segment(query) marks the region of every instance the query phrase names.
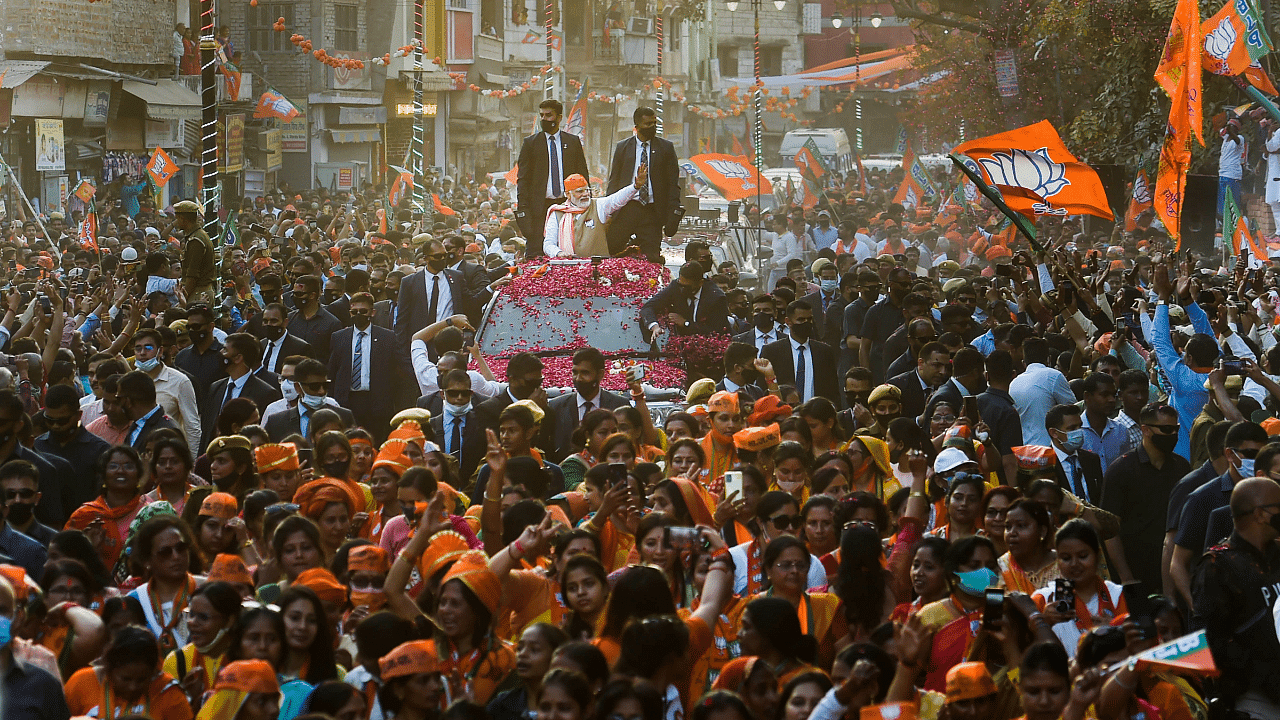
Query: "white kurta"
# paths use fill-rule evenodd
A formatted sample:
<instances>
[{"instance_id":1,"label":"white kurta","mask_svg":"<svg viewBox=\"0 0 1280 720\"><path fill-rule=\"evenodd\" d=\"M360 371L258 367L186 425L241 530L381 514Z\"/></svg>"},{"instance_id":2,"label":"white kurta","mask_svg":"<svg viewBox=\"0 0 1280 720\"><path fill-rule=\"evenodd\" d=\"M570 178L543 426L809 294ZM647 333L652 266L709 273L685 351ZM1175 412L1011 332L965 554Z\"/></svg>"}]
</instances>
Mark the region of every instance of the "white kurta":
<instances>
[{"instance_id":1,"label":"white kurta","mask_svg":"<svg viewBox=\"0 0 1280 720\"><path fill-rule=\"evenodd\" d=\"M596 204L596 213L602 223L607 224L614 214L635 196L637 190L633 184L628 184L618 191L608 196L600 198L593 198L592 202ZM561 218L565 212L549 209L544 229L544 253L550 257L555 257L565 254L560 247L560 236Z\"/></svg>"},{"instance_id":2,"label":"white kurta","mask_svg":"<svg viewBox=\"0 0 1280 720\"><path fill-rule=\"evenodd\" d=\"M1265 201L1269 204L1280 203L1280 127L1266 140L1265 148L1269 154L1266 155L1267 163L1267 171ZM1280 233L1280 226L1276 229Z\"/></svg>"}]
</instances>

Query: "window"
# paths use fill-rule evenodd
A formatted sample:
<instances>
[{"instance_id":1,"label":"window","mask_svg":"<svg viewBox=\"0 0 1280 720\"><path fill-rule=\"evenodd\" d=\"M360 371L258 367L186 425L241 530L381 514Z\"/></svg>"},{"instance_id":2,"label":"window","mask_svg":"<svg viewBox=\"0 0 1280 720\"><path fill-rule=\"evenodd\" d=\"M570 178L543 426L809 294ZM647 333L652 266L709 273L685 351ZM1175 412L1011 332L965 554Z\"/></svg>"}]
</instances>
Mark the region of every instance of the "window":
<instances>
[{"instance_id":1,"label":"window","mask_svg":"<svg viewBox=\"0 0 1280 720\"><path fill-rule=\"evenodd\" d=\"M677 51L681 50L681 36L683 31L684 19L676 20L669 19L664 21L664 38L666 41L668 50Z\"/></svg>"},{"instance_id":2,"label":"window","mask_svg":"<svg viewBox=\"0 0 1280 720\"><path fill-rule=\"evenodd\" d=\"M738 77L738 47L734 45L722 45L718 46L718 53L720 65L720 74L722 78L729 78Z\"/></svg>"},{"instance_id":3,"label":"window","mask_svg":"<svg viewBox=\"0 0 1280 720\"><path fill-rule=\"evenodd\" d=\"M586 4L585 0L565 0L564 11L564 27L567 44L572 47L583 47L587 38L586 29L587 19Z\"/></svg>"},{"instance_id":4,"label":"window","mask_svg":"<svg viewBox=\"0 0 1280 720\"><path fill-rule=\"evenodd\" d=\"M283 18L286 27L292 29L294 24L294 3L260 3L256 6L246 6L246 25L248 32L247 50L261 52L292 52L293 47L289 40L290 32L275 32L272 28L277 18Z\"/></svg>"},{"instance_id":5,"label":"window","mask_svg":"<svg viewBox=\"0 0 1280 720\"><path fill-rule=\"evenodd\" d=\"M778 46L772 47L761 47L760 52L761 76L777 76L781 75L783 47Z\"/></svg>"},{"instance_id":6,"label":"window","mask_svg":"<svg viewBox=\"0 0 1280 720\"><path fill-rule=\"evenodd\" d=\"M336 4L334 8L334 46L337 51L359 51L358 25L359 7L355 5L348 5Z\"/></svg>"}]
</instances>

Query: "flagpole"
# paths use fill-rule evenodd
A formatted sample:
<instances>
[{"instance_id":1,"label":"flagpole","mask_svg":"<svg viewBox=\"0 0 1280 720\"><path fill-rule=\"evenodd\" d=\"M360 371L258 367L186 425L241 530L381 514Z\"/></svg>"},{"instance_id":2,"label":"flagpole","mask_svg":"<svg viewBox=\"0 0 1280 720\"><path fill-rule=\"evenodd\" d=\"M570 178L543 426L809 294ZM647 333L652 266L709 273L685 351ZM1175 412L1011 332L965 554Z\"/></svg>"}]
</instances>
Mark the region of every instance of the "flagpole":
<instances>
[{"instance_id":1,"label":"flagpole","mask_svg":"<svg viewBox=\"0 0 1280 720\"><path fill-rule=\"evenodd\" d=\"M42 235L53 244L44 225L21 185L18 178L11 165L9 165L2 154L0 154L0 164L3 164L12 179L13 184L27 209L31 214L32 220L36 223L40 230Z\"/></svg>"},{"instance_id":2,"label":"flagpole","mask_svg":"<svg viewBox=\"0 0 1280 720\"><path fill-rule=\"evenodd\" d=\"M214 238L218 238L218 206L220 202L217 148L217 92L215 72L215 55L217 44L214 35L214 0L201 0L201 84L202 110L201 203L204 215L204 231L212 243ZM221 287L222 257L218 254L218 276L215 280L213 291L215 300L220 299Z\"/></svg>"},{"instance_id":3,"label":"flagpole","mask_svg":"<svg viewBox=\"0 0 1280 720\"><path fill-rule=\"evenodd\" d=\"M1035 229L1025 217L1010 208L996 189L987 184L983 178L965 165L954 152L947 156L975 185L983 195L987 197L1014 225L1028 240L1036 252L1042 252L1044 248L1037 240Z\"/></svg>"}]
</instances>

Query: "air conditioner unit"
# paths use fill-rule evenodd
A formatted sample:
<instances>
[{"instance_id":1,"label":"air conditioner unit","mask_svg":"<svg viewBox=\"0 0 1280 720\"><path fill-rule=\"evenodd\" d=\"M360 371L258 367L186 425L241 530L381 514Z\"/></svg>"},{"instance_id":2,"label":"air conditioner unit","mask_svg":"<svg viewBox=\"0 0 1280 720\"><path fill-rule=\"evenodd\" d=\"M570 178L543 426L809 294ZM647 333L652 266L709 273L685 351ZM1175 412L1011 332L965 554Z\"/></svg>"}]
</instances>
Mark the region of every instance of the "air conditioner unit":
<instances>
[{"instance_id":1,"label":"air conditioner unit","mask_svg":"<svg viewBox=\"0 0 1280 720\"><path fill-rule=\"evenodd\" d=\"M629 19L627 30L627 35L652 35L654 31L654 19L645 17L633 17Z\"/></svg>"}]
</instances>

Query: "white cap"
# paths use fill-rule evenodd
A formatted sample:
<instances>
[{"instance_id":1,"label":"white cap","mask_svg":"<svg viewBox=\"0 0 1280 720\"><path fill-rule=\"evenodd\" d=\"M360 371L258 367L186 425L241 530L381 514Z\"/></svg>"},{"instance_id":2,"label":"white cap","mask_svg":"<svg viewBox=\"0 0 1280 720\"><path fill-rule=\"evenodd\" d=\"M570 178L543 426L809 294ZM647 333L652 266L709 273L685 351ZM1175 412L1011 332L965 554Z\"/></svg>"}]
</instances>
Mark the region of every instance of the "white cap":
<instances>
[{"instance_id":1,"label":"white cap","mask_svg":"<svg viewBox=\"0 0 1280 720\"><path fill-rule=\"evenodd\" d=\"M946 447L935 457L934 470L937 473L946 473L966 464L974 464L975 461L958 448L950 447Z\"/></svg>"},{"instance_id":2,"label":"white cap","mask_svg":"<svg viewBox=\"0 0 1280 720\"><path fill-rule=\"evenodd\" d=\"M138 261L138 253L136 249L132 247L126 247L121 252L120 258L122 262L130 263Z\"/></svg>"},{"instance_id":3,"label":"white cap","mask_svg":"<svg viewBox=\"0 0 1280 720\"><path fill-rule=\"evenodd\" d=\"M152 226L147 226L144 233L148 236L160 237L160 233L158 229Z\"/></svg>"}]
</instances>

